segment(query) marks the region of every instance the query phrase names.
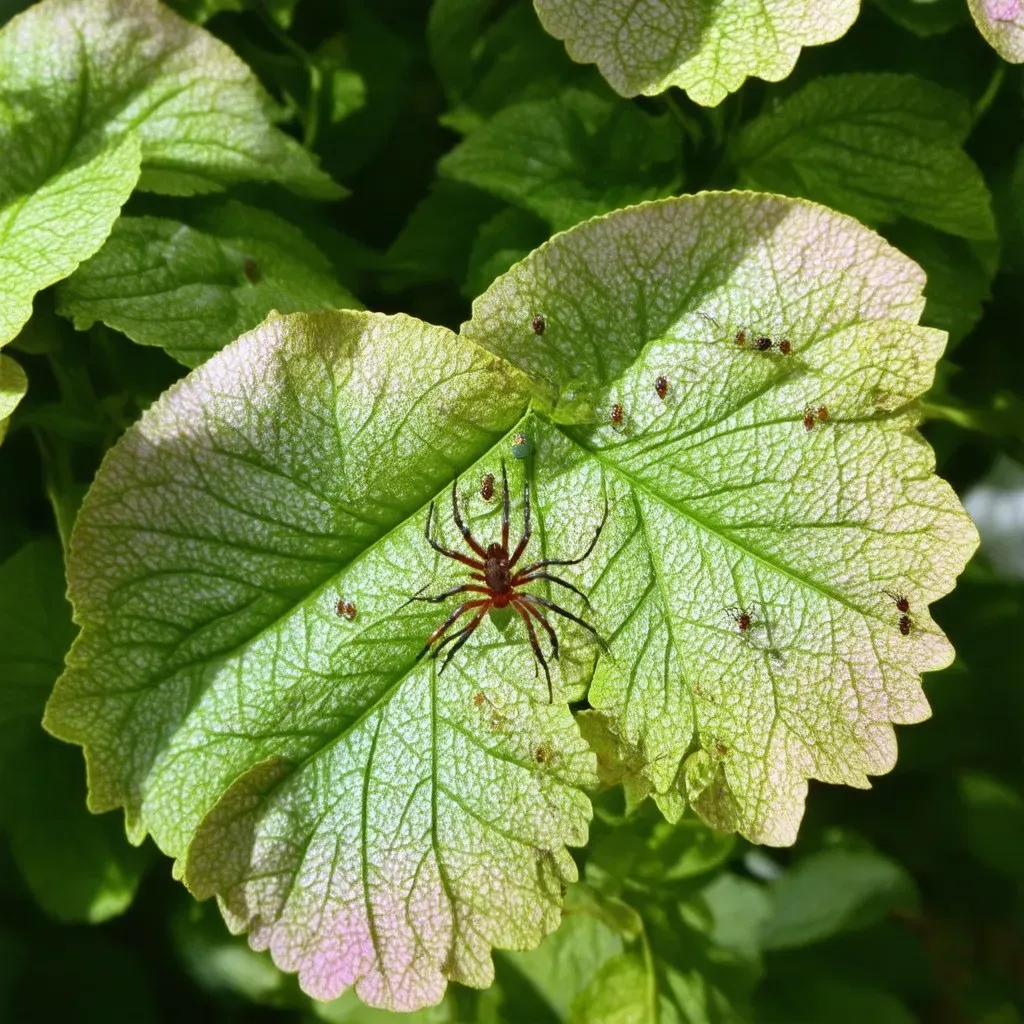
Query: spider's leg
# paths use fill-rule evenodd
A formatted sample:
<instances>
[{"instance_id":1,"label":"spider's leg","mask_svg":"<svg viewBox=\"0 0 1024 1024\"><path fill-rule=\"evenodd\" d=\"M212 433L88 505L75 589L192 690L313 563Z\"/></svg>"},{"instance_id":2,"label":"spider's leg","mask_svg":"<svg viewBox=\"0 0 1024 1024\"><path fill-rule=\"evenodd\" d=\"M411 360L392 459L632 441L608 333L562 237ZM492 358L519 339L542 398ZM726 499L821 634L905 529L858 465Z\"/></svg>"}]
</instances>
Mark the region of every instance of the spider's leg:
<instances>
[{"instance_id":1,"label":"spider's leg","mask_svg":"<svg viewBox=\"0 0 1024 1024\"><path fill-rule=\"evenodd\" d=\"M486 560L486 551L473 537L469 528L464 522L459 511L457 500L457 476L452 485L452 497L453 517L456 524L470 548L477 554Z\"/></svg>"},{"instance_id":2,"label":"spider's leg","mask_svg":"<svg viewBox=\"0 0 1024 1024\"><path fill-rule=\"evenodd\" d=\"M443 555L461 562L473 569L479 571L484 571L485 567L482 563L477 560L472 559L462 553L451 551L445 548L433 539L430 534L430 530L434 506L433 501L429 507L424 536L427 541L434 550Z\"/></svg>"},{"instance_id":3,"label":"spider's leg","mask_svg":"<svg viewBox=\"0 0 1024 1024\"><path fill-rule=\"evenodd\" d=\"M577 594L583 601L587 607L590 607L589 599L580 590L570 583L550 573L540 571L528 575L518 574L511 580L512 586L520 586L538 580L544 580L558 584Z\"/></svg>"},{"instance_id":4,"label":"spider's leg","mask_svg":"<svg viewBox=\"0 0 1024 1024\"><path fill-rule=\"evenodd\" d=\"M455 609L452 613L429 637L424 647L416 657L417 662L429 651L432 644L462 615L469 610L489 603L488 598L472 601L465 601Z\"/></svg>"},{"instance_id":5,"label":"spider's leg","mask_svg":"<svg viewBox=\"0 0 1024 1024\"><path fill-rule=\"evenodd\" d=\"M510 499L505 461L501 459L502 481L502 548L506 553L508 550L508 543L510 520Z\"/></svg>"},{"instance_id":6,"label":"spider's leg","mask_svg":"<svg viewBox=\"0 0 1024 1024\"><path fill-rule=\"evenodd\" d=\"M490 602L486 602L487 606L477 613L464 629L460 631L460 635L446 656L437 674L441 675L456 652L463 646L470 636L480 624L490 605Z\"/></svg>"},{"instance_id":7,"label":"spider's leg","mask_svg":"<svg viewBox=\"0 0 1024 1024\"><path fill-rule=\"evenodd\" d=\"M557 660L559 657L559 644L557 634L547 619L540 610L528 604L525 606L531 615L535 617L544 628L548 635L551 642L552 650L552 657Z\"/></svg>"},{"instance_id":8,"label":"spider's leg","mask_svg":"<svg viewBox=\"0 0 1024 1024\"><path fill-rule=\"evenodd\" d=\"M604 650L608 650L607 642L601 637L596 628L581 618L546 599L534 594L522 594L519 599L530 604L538 604L576 623L591 632Z\"/></svg>"},{"instance_id":9,"label":"spider's leg","mask_svg":"<svg viewBox=\"0 0 1024 1024\"><path fill-rule=\"evenodd\" d=\"M528 475L524 470L524 533L509 561L509 568L513 567L522 555L528 545L531 535L531 517L530 496L529 479Z\"/></svg>"},{"instance_id":10,"label":"spider's leg","mask_svg":"<svg viewBox=\"0 0 1024 1024\"><path fill-rule=\"evenodd\" d=\"M476 628L471 619L470 622L464 627L451 633L439 642L433 649L431 653L431 657L436 659L442 650L450 643L459 639L463 634L472 629Z\"/></svg>"},{"instance_id":11,"label":"spider's leg","mask_svg":"<svg viewBox=\"0 0 1024 1024\"><path fill-rule=\"evenodd\" d=\"M460 593L476 593L489 595L490 591L483 587L470 584L465 584L453 588L440 594L432 596L421 596L415 595L409 599L410 602L415 601L434 603L439 603L448 598L456 595Z\"/></svg>"},{"instance_id":12,"label":"spider's leg","mask_svg":"<svg viewBox=\"0 0 1024 1024\"><path fill-rule=\"evenodd\" d=\"M527 608L518 600L513 600L513 605L525 624L534 656L543 668L549 691L549 703L553 703L553 689L548 665L540 646L538 638Z\"/></svg>"},{"instance_id":13,"label":"spider's leg","mask_svg":"<svg viewBox=\"0 0 1024 1024\"><path fill-rule=\"evenodd\" d=\"M589 545L582 555L573 559L546 559L535 563L522 570L517 576L521 577L538 569L553 565L572 565L581 563L591 554L600 536L606 521L609 508L606 495L605 497L604 510L601 520Z\"/></svg>"}]
</instances>

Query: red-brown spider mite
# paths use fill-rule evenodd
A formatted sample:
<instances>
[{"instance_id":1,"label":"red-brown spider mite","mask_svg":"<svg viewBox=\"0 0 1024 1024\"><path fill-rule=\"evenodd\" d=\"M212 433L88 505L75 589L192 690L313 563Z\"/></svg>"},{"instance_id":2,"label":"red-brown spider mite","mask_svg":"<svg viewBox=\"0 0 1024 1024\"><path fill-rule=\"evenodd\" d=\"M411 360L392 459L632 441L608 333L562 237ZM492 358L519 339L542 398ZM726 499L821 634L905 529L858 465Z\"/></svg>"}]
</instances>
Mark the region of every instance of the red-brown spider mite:
<instances>
[{"instance_id":1,"label":"red-brown spider mite","mask_svg":"<svg viewBox=\"0 0 1024 1024\"><path fill-rule=\"evenodd\" d=\"M909 613L910 609L910 603L907 597L902 593L885 590L882 592L887 596L891 598L894 602L898 611L905 614Z\"/></svg>"},{"instance_id":2,"label":"red-brown spider mite","mask_svg":"<svg viewBox=\"0 0 1024 1024\"><path fill-rule=\"evenodd\" d=\"M665 400L669 391L670 383L667 377L663 376L658 376L655 382L655 390L657 395L660 399Z\"/></svg>"},{"instance_id":3,"label":"red-brown spider mite","mask_svg":"<svg viewBox=\"0 0 1024 1024\"><path fill-rule=\"evenodd\" d=\"M480 494L484 501L489 501L493 498L494 478L492 474L486 474L481 478Z\"/></svg>"},{"instance_id":4,"label":"red-brown spider mite","mask_svg":"<svg viewBox=\"0 0 1024 1024\"><path fill-rule=\"evenodd\" d=\"M817 408L816 413L819 422L825 423L829 421L830 417L830 414L827 406L822 405Z\"/></svg>"},{"instance_id":5,"label":"red-brown spider mite","mask_svg":"<svg viewBox=\"0 0 1024 1024\"><path fill-rule=\"evenodd\" d=\"M473 703L478 707L482 707L486 700L485 694L481 691L479 691L474 694L473 698Z\"/></svg>"},{"instance_id":6,"label":"red-brown spider mite","mask_svg":"<svg viewBox=\"0 0 1024 1024\"><path fill-rule=\"evenodd\" d=\"M538 313L532 318L531 325L534 334L539 336L544 334L546 327L546 319L543 314Z\"/></svg>"},{"instance_id":7,"label":"red-brown spider mite","mask_svg":"<svg viewBox=\"0 0 1024 1024\"><path fill-rule=\"evenodd\" d=\"M745 329L741 329L736 332L735 338L736 344L740 347L745 347L747 336Z\"/></svg>"},{"instance_id":8,"label":"red-brown spider mite","mask_svg":"<svg viewBox=\"0 0 1024 1024\"><path fill-rule=\"evenodd\" d=\"M788 339L781 339L777 346L780 353L785 356L791 355L792 347Z\"/></svg>"},{"instance_id":9,"label":"red-brown spider mite","mask_svg":"<svg viewBox=\"0 0 1024 1024\"><path fill-rule=\"evenodd\" d=\"M806 430L810 431L814 428L816 420L815 421L815 416L812 410L809 409L805 411L803 418L803 424Z\"/></svg>"},{"instance_id":10,"label":"red-brown spider mite","mask_svg":"<svg viewBox=\"0 0 1024 1024\"><path fill-rule=\"evenodd\" d=\"M904 614L900 617L898 625L901 635L905 637L910 635L912 626L912 622L910 618L907 614Z\"/></svg>"},{"instance_id":11,"label":"red-brown spider mite","mask_svg":"<svg viewBox=\"0 0 1024 1024\"><path fill-rule=\"evenodd\" d=\"M744 609L735 609L729 609L729 612L741 633L745 633L749 630L752 623L752 618L750 613Z\"/></svg>"},{"instance_id":12,"label":"red-brown spider mite","mask_svg":"<svg viewBox=\"0 0 1024 1024\"><path fill-rule=\"evenodd\" d=\"M773 344L772 339L766 336L761 336L755 339L754 345L758 352L765 352L771 349Z\"/></svg>"},{"instance_id":13,"label":"red-brown spider mite","mask_svg":"<svg viewBox=\"0 0 1024 1024\"><path fill-rule=\"evenodd\" d=\"M352 603L342 598L337 601L336 608L336 615L343 617L349 621L353 621L355 619L357 612L356 606Z\"/></svg>"},{"instance_id":14,"label":"red-brown spider mite","mask_svg":"<svg viewBox=\"0 0 1024 1024\"><path fill-rule=\"evenodd\" d=\"M623 407L619 404L614 404L611 410L610 417L610 421L613 426L618 427L622 425L624 418L624 414Z\"/></svg>"}]
</instances>

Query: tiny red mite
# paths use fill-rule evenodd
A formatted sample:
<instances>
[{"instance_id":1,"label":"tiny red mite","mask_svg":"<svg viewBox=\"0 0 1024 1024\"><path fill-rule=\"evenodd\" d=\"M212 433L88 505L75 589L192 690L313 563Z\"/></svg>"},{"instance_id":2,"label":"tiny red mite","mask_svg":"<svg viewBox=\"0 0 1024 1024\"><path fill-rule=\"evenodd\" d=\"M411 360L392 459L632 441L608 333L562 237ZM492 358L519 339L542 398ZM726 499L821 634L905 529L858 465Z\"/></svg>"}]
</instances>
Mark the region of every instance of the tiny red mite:
<instances>
[{"instance_id":1,"label":"tiny red mite","mask_svg":"<svg viewBox=\"0 0 1024 1024\"><path fill-rule=\"evenodd\" d=\"M907 597L901 593L885 590L884 593L893 600L896 606L897 610L905 614L910 612L910 603Z\"/></svg>"},{"instance_id":2,"label":"tiny red mite","mask_svg":"<svg viewBox=\"0 0 1024 1024\"><path fill-rule=\"evenodd\" d=\"M899 631L904 637L909 636L911 629L911 620L907 614L902 614L899 620Z\"/></svg>"},{"instance_id":3,"label":"tiny red mite","mask_svg":"<svg viewBox=\"0 0 1024 1024\"><path fill-rule=\"evenodd\" d=\"M538 313L532 318L531 325L533 332L538 336L543 335L546 328L546 320L543 314Z\"/></svg>"},{"instance_id":4,"label":"tiny red mite","mask_svg":"<svg viewBox=\"0 0 1024 1024\"><path fill-rule=\"evenodd\" d=\"M816 413L818 420L823 423L828 422L830 417L829 411L827 406L822 405L817 408Z\"/></svg>"},{"instance_id":5,"label":"tiny red mite","mask_svg":"<svg viewBox=\"0 0 1024 1024\"><path fill-rule=\"evenodd\" d=\"M624 412L622 406L619 404L615 404L612 408L610 416L610 420L613 426L619 426L622 424L624 417Z\"/></svg>"},{"instance_id":6,"label":"tiny red mite","mask_svg":"<svg viewBox=\"0 0 1024 1024\"><path fill-rule=\"evenodd\" d=\"M754 343L755 347L758 351L763 352L770 350L773 344L771 338L764 336L759 336Z\"/></svg>"},{"instance_id":7,"label":"tiny red mite","mask_svg":"<svg viewBox=\"0 0 1024 1024\"><path fill-rule=\"evenodd\" d=\"M342 598L337 601L336 608L336 614L350 621L355 619L357 612L356 606L352 603Z\"/></svg>"},{"instance_id":8,"label":"tiny red mite","mask_svg":"<svg viewBox=\"0 0 1024 1024\"><path fill-rule=\"evenodd\" d=\"M547 750L542 746L538 746L534 753L535 759L537 763L542 764L546 762L549 756Z\"/></svg>"},{"instance_id":9,"label":"tiny red mite","mask_svg":"<svg viewBox=\"0 0 1024 1024\"><path fill-rule=\"evenodd\" d=\"M815 424L815 416L812 410L806 410L803 419L803 424L806 430L809 431L813 429Z\"/></svg>"},{"instance_id":10,"label":"tiny red mite","mask_svg":"<svg viewBox=\"0 0 1024 1024\"><path fill-rule=\"evenodd\" d=\"M478 707L482 707L486 699L485 695L479 691L473 695L473 703Z\"/></svg>"},{"instance_id":11,"label":"tiny red mite","mask_svg":"<svg viewBox=\"0 0 1024 1024\"><path fill-rule=\"evenodd\" d=\"M716 753L721 757L725 757L728 753L728 747L724 744L718 740L715 745Z\"/></svg>"},{"instance_id":12,"label":"tiny red mite","mask_svg":"<svg viewBox=\"0 0 1024 1024\"><path fill-rule=\"evenodd\" d=\"M656 380L655 385L655 389L657 394L660 399L664 400L668 394L670 383L667 377L663 376L659 376Z\"/></svg>"},{"instance_id":13,"label":"tiny red mite","mask_svg":"<svg viewBox=\"0 0 1024 1024\"><path fill-rule=\"evenodd\" d=\"M493 474L484 474L481 480L480 491L481 497L486 501L492 500L494 489L494 479Z\"/></svg>"},{"instance_id":14,"label":"tiny red mite","mask_svg":"<svg viewBox=\"0 0 1024 1024\"><path fill-rule=\"evenodd\" d=\"M782 355L787 356L791 354L792 350L792 346L788 339L782 339L778 344L779 351Z\"/></svg>"},{"instance_id":15,"label":"tiny red mite","mask_svg":"<svg viewBox=\"0 0 1024 1024\"><path fill-rule=\"evenodd\" d=\"M261 279L261 273L257 263L252 257L246 257L243 268L245 276L251 283L258 283Z\"/></svg>"},{"instance_id":16,"label":"tiny red mite","mask_svg":"<svg viewBox=\"0 0 1024 1024\"><path fill-rule=\"evenodd\" d=\"M746 330L741 329L736 332L735 339L737 345L741 347L745 346L746 342Z\"/></svg>"}]
</instances>

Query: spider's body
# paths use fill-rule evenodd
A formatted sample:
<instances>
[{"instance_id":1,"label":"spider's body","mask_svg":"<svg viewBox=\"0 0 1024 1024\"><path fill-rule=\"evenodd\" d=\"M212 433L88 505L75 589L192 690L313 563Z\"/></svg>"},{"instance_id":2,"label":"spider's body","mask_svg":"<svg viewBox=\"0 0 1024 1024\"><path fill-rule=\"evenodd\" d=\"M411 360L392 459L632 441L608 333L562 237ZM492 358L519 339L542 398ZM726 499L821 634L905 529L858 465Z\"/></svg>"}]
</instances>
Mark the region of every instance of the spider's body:
<instances>
[{"instance_id":1,"label":"spider's body","mask_svg":"<svg viewBox=\"0 0 1024 1024\"><path fill-rule=\"evenodd\" d=\"M434 505L430 503L424 536L434 550L469 567L470 582L431 597L414 596L411 600L438 603L458 594L481 595L464 600L430 636L418 658L431 651L435 658L446 645L453 643L441 666L441 673L458 649L464 644L489 612L512 608L524 622L536 662L543 668L552 700L553 694L548 665L540 646L534 622L539 623L549 638L553 657L557 659L559 651L558 637L544 611L551 611L578 624L593 634L603 646L603 641L593 626L542 596L524 591L526 584L542 580L557 584L575 593L589 606L586 596L572 584L547 571L550 566L579 564L589 556L597 542L609 511L606 500L604 514L586 551L576 559L547 559L536 562L516 571L516 566L528 546L531 535L529 480L524 482L524 532L514 550L509 552L510 500L506 469L502 461L502 538L485 547L476 540L462 518L458 507L457 480L452 483L452 517L475 557L445 548L430 536ZM472 616L466 625L454 632L448 632L462 616L471 612Z\"/></svg>"}]
</instances>

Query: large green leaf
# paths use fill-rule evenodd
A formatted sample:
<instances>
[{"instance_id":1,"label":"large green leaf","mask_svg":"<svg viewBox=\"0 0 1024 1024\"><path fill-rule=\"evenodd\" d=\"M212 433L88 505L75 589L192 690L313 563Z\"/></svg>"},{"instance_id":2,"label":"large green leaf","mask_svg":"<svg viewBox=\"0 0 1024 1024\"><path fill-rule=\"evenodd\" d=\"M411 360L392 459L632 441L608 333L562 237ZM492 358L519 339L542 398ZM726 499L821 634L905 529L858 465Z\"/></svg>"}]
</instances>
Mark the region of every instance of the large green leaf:
<instances>
[{"instance_id":1,"label":"large green leaf","mask_svg":"<svg viewBox=\"0 0 1024 1024\"><path fill-rule=\"evenodd\" d=\"M678 132L667 116L651 117L632 104L572 89L555 99L508 106L443 157L438 165L441 174L497 195L541 216L556 230L567 228L587 218L628 204L671 194L680 183Z\"/></svg>"},{"instance_id":2,"label":"large green leaf","mask_svg":"<svg viewBox=\"0 0 1024 1024\"><path fill-rule=\"evenodd\" d=\"M923 305L921 270L857 222L805 202L733 192L648 204L590 222L549 242L492 285L459 336L405 318L344 311L276 317L213 356L157 402L111 451L80 511L71 545L69 588L81 630L47 710L47 728L86 747L92 808L125 807L132 836L153 835L197 895L219 894L226 918L320 999L351 986L371 1004L408 1008L439 1000L447 977L478 986L491 980L490 947L530 948L557 923L561 883L576 873L565 846L584 842L596 764L565 704L585 691L671 814L691 802L710 822L769 843L793 841L809 777L863 786L895 760L893 724L927 715L918 673L947 664L952 652L926 607L951 587L977 537L915 430L914 397L928 387L943 335L914 325ZM573 593L552 593L593 621L610 645L606 656L585 630L558 618L562 657L552 670L553 704L519 623L484 622L442 676L416 655L449 606L409 604L412 595L464 581L466 569L433 553L422 534L430 500L441 540L461 543L447 503L457 473L468 523L485 542L499 536L499 503L478 494L479 474L499 472L508 463L518 535L524 477L531 483L534 532L528 557L572 558L587 547L607 501L608 520L589 558L564 570L593 605L585 610ZM735 345L738 326L791 339L791 355ZM903 637L890 588L909 594L914 627ZM748 604L754 624L743 634L725 609ZM831 411L804 428L807 405ZM625 412L618 430L607 421L615 403ZM355 604L353 619L336 613L338 601ZM654 389L660 374L672 385L662 400Z\"/></svg>"},{"instance_id":3,"label":"large green leaf","mask_svg":"<svg viewBox=\"0 0 1024 1024\"><path fill-rule=\"evenodd\" d=\"M980 32L1001 57L1012 63L1024 63L1024 6L1017 0L968 0L969 9Z\"/></svg>"},{"instance_id":4,"label":"large green leaf","mask_svg":"<svg viewBox=\"0 0 1024 1024\"><path fill-rule=\"evenodd\" d=\"M62 667L63 657L75 633L64 591L64 574L60 547L54 540L30 542L0 566L0 830L6 830L13 856L37 902L50 914L62 920L99 922L123 911L132 901L147 853L128 846L117 818L97 819L85 810L80 756L43 733L39 723L45 700Z\"/></svg>"},{"instance_id":5,"label":"large green leaf","mask_svg":"<svg viewBox=\"0 0 1024 1024\"><path fill-rule=\"evenodd\" d=\"M738 88L752 74L768 81L779 81L790 74L802 47L830 42L843 36L857 17L860 0L830 0L829 4L808 0L680 0L643 6L629 0L533 0L546 31L565 42L569 55L578 62L595 63L615 90L625 96L659 94L674 85L687 91L693 101L713 107Z\"/></svg>"},{"instance_id":6,"label":"large green leaf","mask_svg":"<svg viewBox=\"0 0 1024 1024\"><path fill-rule=\"evenodd\" d=\"M274 309L285 314L309 309L359 306L358 301L337 282L328 259L296 229L271 213L231 201L204 209L189 218L189 222L151 217L121 217L103 248L60 287L58 311L73 319L78 330L86 329L98 320L124 332L138 343L162 346L185 365L195 365L260 322Z\"/></svg>"},{"instance_id":7,"label":"large green leaf","mask_svg":"<svg viewBox=\"0 0 1024 1024\"><path fill-rule=\"evenodd\" d=\"M991 199L981 171L961 147L972 123L969 105L960 95L916 76L888 74L850 74L818 78L750 123L734 140L731 152L745 184L821 201L870 223L883 223L902 215L956 235L979 239L995 238Z\"/></svg>"},{"instance_id":8,"label":"large green leaf","mask_svg":"<svg viewBox=\"0 0 1024 1024\"><path fill-rule=\"evenodd\" d=\"M6 155L0 174L0 282L0 344L14 336L30 314L33 293L63 278L100 247L133 186L180 195L214 191L240 181L275 181L307 194L331 198L341 193L305 150L271 124L279 113L250 70L224 45L154 0L45 0L10 21L0 32L0 148Z\"/></svg>"}]
</instances>

